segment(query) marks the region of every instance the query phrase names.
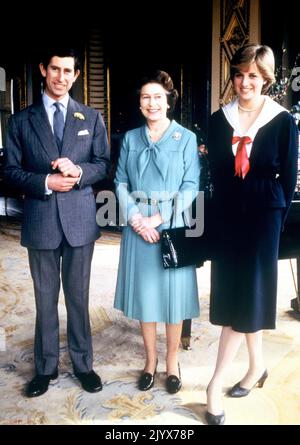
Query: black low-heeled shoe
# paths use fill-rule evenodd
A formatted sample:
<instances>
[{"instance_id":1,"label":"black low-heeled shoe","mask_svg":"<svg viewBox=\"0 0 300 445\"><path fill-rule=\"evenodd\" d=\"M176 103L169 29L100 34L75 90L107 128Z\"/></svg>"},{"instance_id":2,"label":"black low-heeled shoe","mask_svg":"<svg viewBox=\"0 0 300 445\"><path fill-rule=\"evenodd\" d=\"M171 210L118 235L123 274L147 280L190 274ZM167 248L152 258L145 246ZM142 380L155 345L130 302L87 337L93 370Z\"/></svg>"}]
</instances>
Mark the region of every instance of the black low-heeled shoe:
<instances>
[{"instance_id":1,"label":"black low-heeled shoe","mask_svg":"<svg viewBox=\"0 0 300 445\"><path fill-rule=\"evenodd\" d=\"M214 415L210 413L207 411L205 414L206 421L208 425L223 425L225 422L225 415L224 410L221 414L217 415Z\"/></svg>"},{"instance_id":2,"label":"black low-heeled shoe","mask_svg":"<svg viewBox=\"0 0 300 445\"><path fill-rule=\"evenodd\" d=\"M146 391L152 388L154 384L157 367L158 361L157 359L156 366L155 370L153 374L152 376L152 374L148 372L144 372L141 376L138 381L138 389L142 391Z\"/></svg>"},{"instance_id":3,"label":"black low-heeled shoe","mask_svg":"<svg viewBox=\"0 0 300 445\"><path fill-rule=\"evenodd\" d=\"M167 391L171 394L175 394L176 393L181 389L182 385L181 379L181 375L179 363L178 362L178 367L179 377L178 377L174 375L169 375L166 380L166 387Z\"/></svg>"},{"instance_id":4,"label":"black low-heeled shoe","mask_svg":"<svg viewBox=\"0 0 300 445\"><path fill-rule=\"evenodd\" d=\"M96 374L94 370L92 370L88 372L80 373L74 372L74 374L78 379L80 381L82 388L86 391L91 393L95 393L101 391L102 389L102 382L100 376Z\"/></svg>"},{"instance_id":5,"label":"black low-heeled shoe","mask_svg":"<svg viewBox=\"0 0 300 445\"><path fill-rule=\"evenodd\" d=\"M266 369L262 375L251 389L244 388L240 386L240 382L234 385L227 393L228 397L238 398L247 396L251 391L253 388L257 386L257 387L262 388L268 376L268 373Z\"/></svg>"},{"instance_id":6,"label":"black low-heeled shoe","mask_svg":"<svg viewBox=\"0 0 300 445\"><path fill-rule=\"evenodd\" d=\"M37 397L47 392L50 381L51 380L56 380L58 377L58 373L57 368L52 375L44 375L36 374L36 375L29 383L25 391L25 395L28 397Z\"/></svg>"}]
</instances>

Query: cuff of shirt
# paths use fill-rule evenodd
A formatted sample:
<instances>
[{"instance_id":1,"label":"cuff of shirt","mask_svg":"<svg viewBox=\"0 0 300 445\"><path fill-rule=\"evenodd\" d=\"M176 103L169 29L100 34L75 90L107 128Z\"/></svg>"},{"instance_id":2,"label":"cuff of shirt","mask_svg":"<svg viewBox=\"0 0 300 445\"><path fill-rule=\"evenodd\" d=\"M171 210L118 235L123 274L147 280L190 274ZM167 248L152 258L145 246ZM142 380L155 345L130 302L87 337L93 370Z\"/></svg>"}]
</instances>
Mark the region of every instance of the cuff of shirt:
<instances>
[{"instance_id":1,"label":"cuff of shirt","mask_svg":"<svg viewBox=\"0 0 300 445\"><path fill-rule=\"evenodd\" d=\"M80 175L77 182L75 183L78 185L79 185L83 172L81 167L78 165L75 166L78 168Z\"/></svg>"},{"instance_id":2,"label":"cuff of shirt","mask_svg":"<svg viewBox=\"0 0 300 445\"><path fill-rule=\"evenodd\" d=\"M50 175L49 173L46 177L45 182L45 193L46 195L50 195L52 194L52 190L49 189L47 183L48 178Z\"/></svg>"}]
</instances>

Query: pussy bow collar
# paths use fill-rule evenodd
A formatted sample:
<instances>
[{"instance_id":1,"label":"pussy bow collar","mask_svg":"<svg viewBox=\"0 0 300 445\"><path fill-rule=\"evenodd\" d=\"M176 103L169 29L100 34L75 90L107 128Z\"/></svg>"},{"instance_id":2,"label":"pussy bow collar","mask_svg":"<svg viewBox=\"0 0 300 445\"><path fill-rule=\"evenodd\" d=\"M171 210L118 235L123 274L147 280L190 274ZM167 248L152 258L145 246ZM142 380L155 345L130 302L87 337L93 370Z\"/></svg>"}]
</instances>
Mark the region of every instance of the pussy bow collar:
<instances>
[{"instance_id":1,"label":"pussy bow collar","mask_svg":"<svg viewBox=\"0 0 300 445\"><path fill-rule=\"evenodd\" d=\"M149 137L147 125L141 126L141 137L144 144L145 145L142 150L138 157L138 169L139 177L141 178L149 163L152 154L153 161L164 181L165 181L169 165L169 159L166 143L167 140L171 135L174 140L176 136L177 137L183 133L175 130L179 130L179 126L175 120L172 120L169 126L163 135L159 140L154 143Z\"/></svg>"}]
</instances>

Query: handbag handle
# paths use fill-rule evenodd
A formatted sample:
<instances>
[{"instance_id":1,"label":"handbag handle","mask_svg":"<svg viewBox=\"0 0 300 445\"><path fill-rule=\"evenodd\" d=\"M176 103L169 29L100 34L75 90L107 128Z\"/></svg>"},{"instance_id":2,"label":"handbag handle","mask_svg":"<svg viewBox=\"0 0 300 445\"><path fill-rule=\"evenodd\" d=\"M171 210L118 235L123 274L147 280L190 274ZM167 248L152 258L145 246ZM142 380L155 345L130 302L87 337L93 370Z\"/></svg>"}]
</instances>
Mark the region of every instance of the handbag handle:
<instances>
[{"instance_id":1,"label":"handbag handle","mask_svg":"<svg viewBox=\"0 0 300 445\"><path fill-rule=\"evenodd\" d=\"M177 195L176 193L172 199L171 206L172 204L172 212L170 220L170 228L172 228L173 224L174 213L175 207L175 198Z\"/></svg>"},{"instance_id":2,"label":"handbag handle","mask_svg":"<svg viewBox=\"0 0 300 445\"><path fill-rule=\"evenodd\" d=\"M177 196L178 196L178 192L177 194L176 193L172 199L172 206L173 208L170 220L170 228L174 228L171 226L173 226L173 222L175 206L176 204L175 205L176 200L175 202ZM184 220L184 212L183 210L181 214L183 218L183 222Z\"/></svg>"}]
</instances>

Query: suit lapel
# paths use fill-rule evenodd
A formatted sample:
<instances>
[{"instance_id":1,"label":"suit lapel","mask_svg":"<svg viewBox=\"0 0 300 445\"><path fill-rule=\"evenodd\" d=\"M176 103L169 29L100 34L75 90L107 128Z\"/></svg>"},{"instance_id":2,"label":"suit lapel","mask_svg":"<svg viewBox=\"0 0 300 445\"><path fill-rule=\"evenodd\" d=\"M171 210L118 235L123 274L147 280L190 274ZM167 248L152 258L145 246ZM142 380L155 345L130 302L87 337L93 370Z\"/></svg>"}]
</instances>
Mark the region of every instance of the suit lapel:
<instances>
[{"instance_id":1,"label":"suit lapel","mask_svg":"<svg viewBox=\"0 0 300 445\"><path fill-rule=\"evenodd\" d=\"M65 156L76 146L77 134L80 127L80 120L74 117L74 113L80 111L81 109L80 105L71 98L70 97L69 101L66 118L64 133L61 153L61 156Z\"/></svg>"},{"instance_id":2,"label":"suit lapel","mask_svg":"<svg viewBox=\"0 0 300 445\"><path fill-rule=\"evenodd\" d=\"M37 104L33 105L30 111L29 119L33 128L37 135L43 148L51 161L59 156L59 152L54 138L45 108L41 99Z\"/></svg>"}]
</instances>

